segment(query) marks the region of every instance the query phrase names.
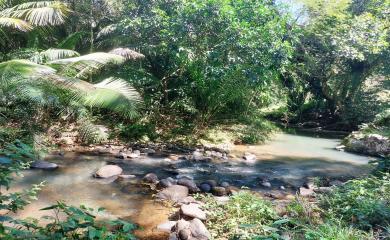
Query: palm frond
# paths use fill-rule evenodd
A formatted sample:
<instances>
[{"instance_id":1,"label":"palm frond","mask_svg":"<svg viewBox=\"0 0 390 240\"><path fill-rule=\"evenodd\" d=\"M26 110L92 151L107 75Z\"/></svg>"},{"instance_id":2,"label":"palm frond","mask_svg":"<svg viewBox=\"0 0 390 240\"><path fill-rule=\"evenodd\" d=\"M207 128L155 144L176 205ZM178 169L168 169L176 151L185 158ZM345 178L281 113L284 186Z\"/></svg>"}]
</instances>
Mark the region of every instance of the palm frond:
<instances>
[{"instance_id":1,"label":"palm frond","mask_svg":"<svg viewBox=\"0 0 390 240\"><path fill-rule=\"evenodd\" d=\"M56 49L52 48L41 52L40 53L33 56L30 60L34 61L32 62L40 63L62 59L74 57L79 56L81 55L77 52L72 50L64 49Z\"/></svg>"},{"instance_id":2,"label":"palm frond","mask_svg":"<svg viewBox=\"0 0 390 240\"><path fill-rule=\"evenodd\" d=\"M111 50L109 53L118 55L123 57L127 60L135 60L144 59L145 57L144 55L128 48L118 48Z\"/></svg>"},{"instance_id":3,"label":"palm frond","mask_svg":"<svg viewBox=\"0 0 390 240\"><path fill-rule=\"evenodd\" d=\"M107 64L111 63L116 64L120 64L124 62L125 58L121 56L115 54L100 52L95 52L97 53L93 53L77 57L72 58L62 59L49 62L52 64L70 64L80 62L97 62L101 64Z\"/></svg>"},{"instance_id":4,"label":"palm frond","mask_svg":"<svg viewBox=\"0 0 390 240\"><path fill-rule=\"evenodd\" d=\"M138 105L141 101L140 96L137 91L133 88L125 81L121 79L113 78L108 78L97 84L93 85L95 89L88 91L88 94L84 98L84 104L91 107L96 107L108 109L112 111L116 112L130 118L135 118L138 114L136 110Z\"/></svg>"},{"instance_id":5,"label":"palm frond","mask_svg":"<svg viewBox=\"0 0 390 240\"><path fill-rule=\"evenodd\" d=\"M48 62L55 67L59 68L61 74L72 77L78 78L85 79L102 69L104 67L110 64L118 65L123 63L126 59L124 57L114 54L99 52L85 55L78 57L64 59Z\"/></svg>"},{"instance_id":6,"label":"palm frond","mask_svg":"<svg viewBox=\"0 0 390 240\"><path fill-rule=\"evenodd\" d=\"M32 26L27 22L21 19L9 17L1 17L0 15L0 27L3 27L15 29L21 31L26 32L32 29Z\"/></svg>"},{"instance_id":7,"label":"palm frond","mask_svg":"<svg viewBox=\"0 0 390 240\"><path fill-rule=\"evenodd\" d=\"M39 77L56 73L56 70L48 66L41 65L27 60L11 60L6 62L0 63L0 76L6 75L12 73L16 73L23 77Z\"/></svg>"},{"instance_id":8,"label":"palm frond","mask_svg":"<svg viewBox=\"0 0 390 240\"><path fill-rule=\"evenodd\" d=\"M119 26L118 24L112 24L110 25L109 25L100 30L97 35L97 39L98 39L108 36L117 31L117 30Z\"/></svg>"},{"instance_id":9,"label":"palm frond","mask_svg":"<svg viewBox=\"0 0 390 240\"><path fill-rule=\"evenodd\" d=\"M34 2L29 2L20 4L8 9L1 11L6 15L12 17L23 19L33 25L38 26L50 26L59 25L64 23L66 18L71 11L65 3L58 1L36 1Z\"/></svg>"}]
</instances>

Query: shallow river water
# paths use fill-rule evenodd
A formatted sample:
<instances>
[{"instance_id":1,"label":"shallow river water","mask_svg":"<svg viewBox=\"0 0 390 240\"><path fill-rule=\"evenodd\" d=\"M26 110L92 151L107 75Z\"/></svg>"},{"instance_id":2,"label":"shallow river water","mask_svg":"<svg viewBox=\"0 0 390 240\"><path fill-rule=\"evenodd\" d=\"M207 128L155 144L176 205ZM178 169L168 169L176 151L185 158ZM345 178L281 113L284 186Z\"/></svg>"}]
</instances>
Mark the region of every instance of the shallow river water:
<instances>
[{"instance_id":1,"label":"shallow river water","mask_svg":"<svg viewBox=\"0 0 390 240\"><path fill-rule=\"evenodd\" d=\"M277 135L270 141L263 145L248 146L241 145L235 146L232 152L237 158L226 161L219 160L211 162L197 163L186 160L169 161L164 156L148 157L144 156L137 160L125 160L118 163L124 170L124 174L133 174L140 178L147 173L154 172L161 178L181 174L192 176L198 184L201 180L213 179L219 181L227 181L232 185L239 187L245 186L257 191L269 191L260 185L260 179L266 178L272 184L272 188L277 189L282 185L291 191L305 182L308 177L323 176L333 178L345 178L359 176L368 172L369 157L352 154L335 150L336 146L340 143L340 139L322 138L314 136L306 136L282 133ZM60 168L54 171L28 170L24 172L24 177L19 179L13 186L14 191L27 188L32 184L46 181L45 186L39 194L37 200L18 213L18 217L37 217L49 214L38 210L54 203L58 200L65 200L68 204L77 205L83 204L95 208L102 207L106 209L104 217L129 219L141 225L144 230L137 231L138 236L144 239L159 239L162 235L154 229L159 224L167 220L170 209L154 201L150 191L136 183L137 179L111 182L92 178L92 174L98 169L111 161L117 161L113 157L103 156L94 156L69 152L62 156L50 156L48 160L59 164ZM251 163L245 162L241 158L246 151L257 155L257 161Z\"/></svg>"}]
</instances>

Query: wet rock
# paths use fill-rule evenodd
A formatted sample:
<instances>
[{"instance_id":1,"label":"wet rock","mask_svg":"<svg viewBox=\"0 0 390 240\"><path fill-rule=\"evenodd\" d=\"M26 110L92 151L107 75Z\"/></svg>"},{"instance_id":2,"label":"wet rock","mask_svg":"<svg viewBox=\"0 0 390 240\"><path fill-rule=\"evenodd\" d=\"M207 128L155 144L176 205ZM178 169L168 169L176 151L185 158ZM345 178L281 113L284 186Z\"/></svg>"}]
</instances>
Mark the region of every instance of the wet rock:
<instances>
[{"instance_id":1,"label":"wet rock","mask_svg":"<svg viewBox=\"0 0 390 240\"><path fill-rule=\"evenodd\" d=\"M209 193L211 191L212 187L207 183L202 183L199 187L202 192Z\"/></svg>"},{"instance_id":2,"label":"wet rock","mask_svg":"<svg viewBox=\"0 0 390 240\"><path fill-rule=\"evenodd\" d=\"M168 158L173 161L178 161L179 160L179 156L175 155L169 155Z\"/></svg>"},{"instance_id":3,"label":"wet rock","mask_svg":"<svg viewBox=\"0 0 390 240\"><path fill-rule=\"evenodd\" d=\"M143 152L149 155L152 155L156 153L157 152L153 149L149 148L145 148L144 150L143 148Z\"/></svg>"},{"instance_id":4,"label":"wet rock","mask_svg":"<svg viewBox=\"0 0 390 240\"><path fill-rule=\"evenodd\" d=\"M30 167L36 169L52 170L58 168L58 165L57 164L45 161L34 161L31 165Z\"/></svg>"},{"instance_id":5,"label":"wet rock","mask_svg":"<svg viewBox=\"0 0 390 240\"><path fill-rule=\"evenodd\" d=\"M193 180L193 177L188 175L187 175L180 174L176 176L176 179L184 179Z\"/></svg>"},{"instance_id":6,"label":"wet rock","mask_svg":"<svg viewBox=\"0 0 390 240\"><path fill-rule=\"evenodd\" d=\"M230 186L231 185L227 182L225 181L221 183L220 186L226 188Z\"/></svg>"},{"instance_id":7,"label":"wet rock","mask_svg":"<svg viewBox=\"0 0 390 240\"><path fill-rule=\"evenodd\" d=\"M183 229L179 231L178 234L180 240L186 240L190 239L191 233L190 229Z\"/></svg>"},{"instance_id":8,"label":"wet rock","mask_svg":"<svg viewBox=\"0 0 390 240\"><path fill-rule=\"evenodd\" d=\"M134 175L124 175L122 174L117 176L119 177L117 178L122 179L133 179L137 177Z\"/></svg>"},{"instance_id":9,"label":"wet rock","mask_svg":"<svg viewBox=\"0 0 390 240\"><path fill-rule=\"evenodd\" d=\"M170 233L175 225L176 225L176 221L168 221L166 222L161 224L157 226L157 230L164 232L166 232Z\"/></svg>"},{"instance_id":10,"label":"wet rock","mask_svg":"<svg viewBox=\"0 0 390 240\"><path fill-rule=\"evenodd\" d=\"M346 146L344 145L338 145L340 146L336 146L335 149L339 151L344 151Z\"/></svg>"},{"instance_id":11,"label":"wet rock","mask_svg":"<svg viewBox=\"0 0 390 240\"><path fill-rule=\"evenodd\" d=\"M200 209L198 204L192 203L191 203L187 205L185 204L181 206L181 213L185 215L193 218L197 218L201 220L206 220L206 213L202 210Z\"/></svg>"},{"instance_id":12,"label":"wet rock","mask_svg":"<svg viewBox=\"0 0 390 240\"><path fill-rule=\"evenodd\" d=\"M151 183L156 184L159 180L156 174L152 173L150 173L146 174L143 178L143 181L147 183Z\"/></svg>"},{"instance_id":13,"label":"wet rock","mask_svg":"<svg viewBox=\"0 0 390 240\"><path fill-rule=\"evenodd\" d=\"M177 233L171 233L169 236L168 240L178 240L178 238L176 234Z\"/></svg>"},{"instance_id":14,"label":"wet rock","mask_svg":"<svg viewBox=\"0 0 390 240\"><path fill-rule=\"evenodd\" d=\"M245 153L245 156L244 154L243 159L247 161L248 162L255 162L257 159L256 155L249 153Z\"/></svg>"},{"instance_id":15,"label":"wet rock","mask_svg":"<svg viewBox=\"0 0 390 240\"><path fill-rule=\"evenodd\" d=\"M316 193L328 193L332 191L332 188L330 187L317 187L319 188L315 188L314 191Z\"/></svg>"},{"instance_id":16,"label":"wet rock","mask_svg":"<svg viewBox=\"0 0 390 240\"><path fill-rule=\"evenodd\" d=\"M314 195L315 194L313 189L310 189L302 187L300 189L299 187L299 192L301 196L309 197Z\"/></svg>"},{"instance_id":17,"label":"wet rock","mask_svg":"<svg viewBox=\"0 0 390 240\"><path fill-rule=\"evenodd\" d=\"M198 151L194 151L192 155L192 160L199 161L200 161L204 159L204 156L202 152Z\"/></svg>"},{"instance_id":18,"label":"wet rock","mask_svg":"<svg viewBox=\"0 0 390 240\"><path fill-rule=\"evenodd\" d=\"M271 183L267 181L263 182L261 182L261 184L262 186L267 188L271 188Z\"/></svg>"},{"instance_id":19,"label":"wet rock","mask_svg":"<svg viewBox=\"0 0 390 240\"><path fill-rule=\"evenodd\" d=\"M190 196L189 196L187 197L186 197L179 201L178 204L182 205L185 204L196 203L200 203L194 199L196 198L194 198Z\"/></svg>"},{"instance_id":20,"label":"wet rock","mask_svg":"<svg viewBox=\"0 0 390 240\"><path fill-rule=\"evenodd\" d=\"M227 194L232 194L233 195L239 192L241 190L239 188L232 186L230 186L226 188Z\"/></svg>"},{"instance_id":21,"label":"wet rock","mask_svg":"<svg viewBox=\"0 0 390 240\"><path fill-rule=\"evenodd\" d=\"M174 185L172 182L167 179L163 179L161 180L160 180L158 184L160 188L166 188L171 186Z\"/></svg>"},{"instance_id":22,"label":"wet rock","mask_svg":"<svg viewBox=\"0 0 390 240\"><path fill-rule=\"evenodd\" d=\"M217 181L213 180L208 180L203 183L209 184L212 188L218 186Z\"/></svg>"},{"instance_id":23,"label":"wet rock","mask_svg":"<svg viewBox=\"0 0 390 240\"><path fill-rule=\"evenodd\" d=\"M194 218L193 220L189 221L190 225L190 229L192 237L199 240L206 240L211 239L211 235L201 220Z\"/></svg>"},{"instance_id":24,"label":"wet rock","mask_svg":"<svg viewBox=\"0 0 390 240\"><path fill-rule=\"evenodd\" d=\"M99 169L94 175L95 177L100 178L109 178L111 177L120 175L123 171L119 166L115 165L106 165Z\"/></svg>"},{"instance_id":25,"label":"wet rock","mask_svg":"<svg viewBox=\"0 0 390 240\"><path fill-rule=\"evenodd\" d=\"M215 187L212 189L212 193L217 196L222 196L227 195L227 192L225 188L223 187Z\"/></svg>"},{"instance_id":26,"label":"wet rock","mask_svg":"<svg viewBox=\"0 0 390 240\"><path fill-rule=\"evenodd\" d=\"M199 192L199 189L193 180L191 180L184 178L180 178L177 182L178 185L186 186L192 194L193 193Z\"/></svg>"},{"instance_id":27,"label":"wet rock","mask_svg":"<svg viewBox=\"0 0 390 240\"><path fill-rule=\"evenodd\" d=\"M347 137L345 141L346 149L348 151L366 154L378 156L383 156L390 155L390 139L381 135L377 134L365 134L357 132L353 132L350 136Z\"/></svg>"},{"instance_id":28,"label":"wet rock","mask_svg":"<svg viewBox=\"0 0 390 240\"><path fill-rule=\"evenodd\" d=\"M189 193L189 191L187 187L179 185L173 185L167 188L166 188L158 193L157 193L156 197L161 200L167 200L171 201L178 202L187 197Z\"/></svg>"},{"instance_id":29,"label":"wet rock","mask_svg":"<svg viewBox=\"0 0 390 240\"><path fill-rule=\"evenodd\" d=\"M126 153L122 152L119 152L115 157L119 159L126 159L128 157Z\"/></svg>"},{"instance_id":30,"label":"wet rock","mask_svg":"<svg viewBox=\"0 0 390 240\"><path fill-rule=\"evenodd\" d=\"M340 186L344 185L344 182L343 182L339 180L332 180L334 181L330 181L329 184L331 186Z\"/></svg>"}]
</instances>

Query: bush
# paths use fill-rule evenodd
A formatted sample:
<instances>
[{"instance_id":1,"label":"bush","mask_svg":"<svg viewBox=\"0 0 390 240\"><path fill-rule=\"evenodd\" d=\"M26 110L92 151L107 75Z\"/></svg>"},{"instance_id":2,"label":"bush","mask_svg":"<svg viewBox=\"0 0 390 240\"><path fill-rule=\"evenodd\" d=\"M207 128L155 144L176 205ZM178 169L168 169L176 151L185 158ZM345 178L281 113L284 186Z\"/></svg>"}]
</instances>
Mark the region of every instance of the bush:
<instances>
[{"instance_id":1,"label":"bush","mask_svg":"<svg viewBox=\"0 0 390 240\"><path fill-rule=\"evenodd\" d=\"M7 239L41 239L45 240L56 239L95 239L104 240L108 239L113 240L130 240L135 238L132 232L136 227L131 223L120 220L114 220L106 222L97 222L96 217L92 214L94 210L81 205L79 208L73 206L69 206L62 202L57 202L57 204L41 209L42 210L52 210L56 212L55 217L48 216L44 219L50 221L47 225L42 226L37 219L19 220L12 221L16 227L3 227L4 232L0 232L0 237ZM101 212L103 209L99 208L97 212ZM60 218L63 214L66 218Z\"/></svg>"},{"instance_id":2,"label":"bush","mask_svg":"<svg viewBox=\"0 0 390 240\"><path fill-rule=\"evenodd\" d=\"M390 174L384 174L383 176L379 177L372 176L362 179L351 180L344 185L336 189L329 194L321 196L320 204L326 211L328 218L339 219L356 227L363 230L368 230L381 227L389 226L390 222Z\"/></svg>"},{"instance_id":3,"label":"bush","mask_svg":"<svg viewBox=\"0 0 390 240\"><path fill-rule=\"evenodd\" d=\"M272 206L271 202L262 199L248 192L242 191L235 195L231 196L227 204L224 205L218 204L214 198L207 196L202 199L206 202L205 209L210 212L207 224L209 231L215 239L261 239L266 236L270 239L277 239L279 236L277 227L282 224L287 222L287 219L280 219Z\"/></svg>"},{"instance_id":4,"label":"bush","mask_svg":"<svg viewBox=\"0 0 390 240\"><path fill-rule=\"evenodd\" d=\"M119 136L124 139L127 140L134 141L143 140L147 139L152 141L156 139L157 137L154 126L149 124L140 124L136 123L138 124L127 125L123 125L119 127Z\"/></svg>"},{"instance_id":5,"label":"bush","mask_svg":"<svg viewBox=\"0 0 390 240\"><path fill-rule=\"evenodd\" d=\"M341 223L333 222L327 222L327 223L319 225L315 227L305 229L304 238L307 240L369 240L369 239L373 240L374 238L372 234L359 230L355 229L351 227L344 227Z\"/></svg>"}]
</instances>

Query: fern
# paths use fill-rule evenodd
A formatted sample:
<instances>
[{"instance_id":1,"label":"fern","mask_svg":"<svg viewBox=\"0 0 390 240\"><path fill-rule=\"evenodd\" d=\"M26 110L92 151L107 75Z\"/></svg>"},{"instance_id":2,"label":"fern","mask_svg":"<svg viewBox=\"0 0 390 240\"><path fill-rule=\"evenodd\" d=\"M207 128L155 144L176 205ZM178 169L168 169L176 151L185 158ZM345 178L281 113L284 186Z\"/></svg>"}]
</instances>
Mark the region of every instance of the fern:
<instances>
[{"instance_id":1,"label":"fern","mask_svg":"<svg viewBox=\"0 0 390 240\"><path fill-rule=\"evenodd\" d=\"M107 141L108 137L108 133L106 132L105 127L93 124L89 119L85 118L84 118L79 121L80 126L78 130L79 136L80 141L85 144L94 144L101 143Z\"/></svg>"}]
</instances>

